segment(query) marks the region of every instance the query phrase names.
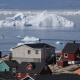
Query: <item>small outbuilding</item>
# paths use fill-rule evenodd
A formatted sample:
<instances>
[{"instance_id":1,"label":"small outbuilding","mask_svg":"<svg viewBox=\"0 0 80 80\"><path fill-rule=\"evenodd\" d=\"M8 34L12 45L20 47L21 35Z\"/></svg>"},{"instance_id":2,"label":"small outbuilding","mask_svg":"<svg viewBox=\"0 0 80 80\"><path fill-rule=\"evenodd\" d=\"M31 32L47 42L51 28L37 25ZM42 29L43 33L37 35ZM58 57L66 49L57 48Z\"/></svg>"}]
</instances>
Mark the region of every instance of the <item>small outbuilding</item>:
<instances>
[{"instance_id":1,"label":"small outbuilding","mask_svg":"<svg viewBox=\"0 0 80 80\"><path fill-rule=\"evenodd\" d=\"M68 61L66 60L58 60L57 63L58 66L64 66L62 67L68 66Z\"/></svg>"}]
</instances>

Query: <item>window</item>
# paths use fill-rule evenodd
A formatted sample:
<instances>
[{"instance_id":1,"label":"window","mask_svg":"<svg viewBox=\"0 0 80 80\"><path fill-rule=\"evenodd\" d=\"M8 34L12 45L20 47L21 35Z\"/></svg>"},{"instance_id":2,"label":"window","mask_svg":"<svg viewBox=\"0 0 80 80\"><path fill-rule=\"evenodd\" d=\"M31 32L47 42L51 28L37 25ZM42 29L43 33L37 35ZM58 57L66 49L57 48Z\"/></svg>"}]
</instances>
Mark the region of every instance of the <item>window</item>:
<instances>
[{"instance_id":1,"label":"window","mask_svg":"<svg viewBox=\"0 0 80 80\"><path fill-rule=\"evenodd\" d=\"M21 73L18 73L18 77L21 77Z\"/></svg>"},{"instance_id":2,"label":"window","mask_svg":"<svg viewBox=\"0 0 80 80\"><path fill-rule=\"evenodd\" d=\"M67 58L68 56L67 52L66 54L65 52L64 57Z\"/></svg>"},{"instance_id":3,"label":"window","mask_svg":"<svg viewBox=\"0 0 80 80\"><path fill-rule=\"evenodd\" d=\"M36 50L36 54L38 54L38 50Z\"/></svg>"},{"instance_id":4,"label":"window","mask_svg":"<svg viewBox=\"0 0 80 80\"><path fill-rule=\"evenodd\" d=\"M55 51L51 50L50 49L50 53L53 53Z\"/></svg>"},{"instance_id":5,"label":"window","mask_svg":"<svg viewBox=\"0 0 80 80\"><path fill-rule=\"evenodd\" d=\"M15 68L12 69L14 74L16 72L16 68Z\"/></svg>"},{"instance_id":6,"label":"window","mask_svg":"<svg viewBox=\"0 0 80 80\"><path fill-rule=\"evenodd\" d=\"M28 69L31 69L31 67L32 66L28 65Z\"/></svg>"},{"instance_id":7,"label":"window","mask_svg":"<svg viewBox=\"0 0 80 80\"><path fill-rule=\"evenodd\" d=\"M76 54L76 57L79 58L79 54Z\"/></svg>"},{"instance_id":8,"label":"window","mask_svg":"<svg viewBox=\"0 0 80 80\"><path fill-rule=\"evenodd\" d=\"M30 52L32 51L28 50L28 54L32 53Z\"/></svg>"}]
</instances>

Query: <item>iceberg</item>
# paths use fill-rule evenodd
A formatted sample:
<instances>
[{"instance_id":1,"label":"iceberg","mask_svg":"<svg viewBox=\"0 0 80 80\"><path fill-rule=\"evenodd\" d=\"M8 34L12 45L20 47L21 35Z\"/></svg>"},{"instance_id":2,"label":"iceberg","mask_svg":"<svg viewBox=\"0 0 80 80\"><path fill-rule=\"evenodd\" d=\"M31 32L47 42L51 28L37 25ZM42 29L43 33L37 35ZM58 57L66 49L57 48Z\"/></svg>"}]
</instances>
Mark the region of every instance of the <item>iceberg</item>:
<instances>
[{"instance_id":1,"label":"iceberg","mask_svg":"<svg viewBox=\"0 0 80 80\"><path fill-rule=\"evenodd\" d=\"M60 28L58 27L63 28L69 28L74 27L74 23L72 21L68 20L65 18L57 14L53 14L46 11L43 12L38 14L32 15L33 14L26 15L28 14L24 15L23 13L17 13L14 17L6 18L5 20L1 20L0 22L0 26L10 26L8 27L19 26L17 27L22 26L24 27L25 26L31 27L29 26L38 27L47 27Z\"/></svg>"},{"instance_id":2,"label":"iceberg","mask_svg":"<svg viewBox=\"0 0 80 80\"><path fill-rule=\"evenodd\" d=\"M39 38L32 37L26 36L27 37L23 37L25 38L20 41L28 42L32 42L39 41Z\"/></svg>"}]
</instances>

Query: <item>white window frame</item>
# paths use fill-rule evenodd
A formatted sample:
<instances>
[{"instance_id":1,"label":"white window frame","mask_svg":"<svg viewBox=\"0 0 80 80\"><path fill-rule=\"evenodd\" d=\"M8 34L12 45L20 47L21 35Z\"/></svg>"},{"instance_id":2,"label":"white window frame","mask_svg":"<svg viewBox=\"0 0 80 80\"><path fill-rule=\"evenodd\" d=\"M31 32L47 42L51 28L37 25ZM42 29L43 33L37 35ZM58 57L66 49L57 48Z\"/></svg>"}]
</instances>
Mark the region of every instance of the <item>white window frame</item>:
<instances>
[{"instance_id":1,"label":"white window frame","mask_svg":"<svg viewBox=\"0 0 80 80\"><path fill-rule=\"evenodd\" d=\"M16 68L12 68L12 72L15 73L16 72Z\"/></svg>"},{"instance_id":2,"label":"white window frame","mask_svg":"<svg viewBox=\"0 0 80 80\"><path fill-rule=\"evenodd\" d=\"M18 73L18 77L21 77L21 73Z\"/></svg>"},{"instance_id":3,"label":"white window frame","mask_svg":"<svg viewBox=\"0 0 80 80\"><path fill-rule=\"evenodd\" d=\"M68 57L68 53L65 53L64 54L65 59L66 58L68 58ZM67 56L65 56L66 54L67 54Z\"/></svg>"},{"instance_id":4,"label":"white window frame","mask_svg":"<svg viewBox=\"0 0 80 80\"><path fill-rule=\"evenodd\" d=\"M31 67L29 64L27 67L30 71Z\"/></svg>"}]
</instances>

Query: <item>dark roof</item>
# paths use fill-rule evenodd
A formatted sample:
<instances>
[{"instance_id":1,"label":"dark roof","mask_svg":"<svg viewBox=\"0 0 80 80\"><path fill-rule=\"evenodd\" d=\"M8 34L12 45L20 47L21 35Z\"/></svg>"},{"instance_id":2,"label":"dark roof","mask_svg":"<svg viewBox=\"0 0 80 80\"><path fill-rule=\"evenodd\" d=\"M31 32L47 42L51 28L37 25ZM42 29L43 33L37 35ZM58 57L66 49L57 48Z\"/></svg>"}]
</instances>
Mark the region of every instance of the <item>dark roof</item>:
<instances>
[{"instance_id":1,"label":"dark roof","mask_svg":"<svg viewBox=\"0 0 80 80\"><path fill-rule=\"evenodd\" d=\"M33 68L32 70L26 70L26 65L30 63L27 62L22 62L19 67L18 67L16 72L17 72L30 73L40 73L43 68L45 64L46 63L36 63L30 62L31 66L32 64Z\"/></svg>"},{"instance_id":2,"label":"dark roof","mask_svg":"<svg viewBox=\"0 0 80 80\"><path fill-rule=\"evenodd\" d=\"M19 80L17 78L13 76L11 72L7 71L8 72L0 72L0 77L5 79L8 80Z\"/></svg>"},{"instance_id":3,"label":"dark roof","mask_svg":"<svg viewBox=\"0 0 80 80\"><path fill-rule=\"evenodd\" d=\"M8 61L3 61L11 68L15 68L19 66L19 63L15 60L10 60L12 61L6 60Z\"/></svg>"},{"instance_id":4,"label":"dark roof","mask_svg":"<svg viewBox=\"0 0 80 80\"><path fill-rule=\"evenodd\" d=\"M80 43L67 43L64 48L63 47L62 53L75 53L78 49L80 45Z\"/></svg>"},{"instance_id":5,"label":"dark roof","mask_svg":"<svg viewBox=\"0 0 80 80\"><path fill-rule=\"evenodd\" d=\"M36 76L36 79L34 80L80 80L80 76L76 74L58 74L54 75L40 75Z\"/></svg>"},{"instance_id":6,"label":"dark roof","mask_svg":"<svg viewBox=\"0 0 80 80\"><path fill-rule=\"evenodd\" d=\"M33 48L45 48L43 47L47 48L51 48L49 47L54 48L56 48L52 46L45 43L34 43L32 44L23 44ZM21 45L19 46L13 48L13 49L18 47L23 46Z\"/></svg>"},{"instance_id":7,"label":"dark roof","mask_svg":"<svg viewBox=\"0 0 80 80\"><path fill-rule=\"evenodd\" d=\"M72 70L73 71L78 70L76 69L80 69L80 66Z\"/></svg>"}]
</instances>

